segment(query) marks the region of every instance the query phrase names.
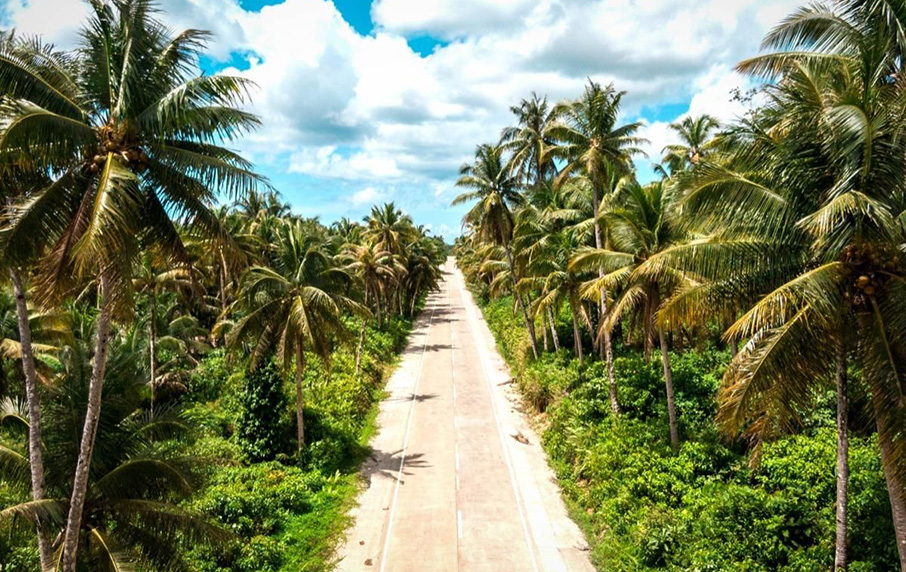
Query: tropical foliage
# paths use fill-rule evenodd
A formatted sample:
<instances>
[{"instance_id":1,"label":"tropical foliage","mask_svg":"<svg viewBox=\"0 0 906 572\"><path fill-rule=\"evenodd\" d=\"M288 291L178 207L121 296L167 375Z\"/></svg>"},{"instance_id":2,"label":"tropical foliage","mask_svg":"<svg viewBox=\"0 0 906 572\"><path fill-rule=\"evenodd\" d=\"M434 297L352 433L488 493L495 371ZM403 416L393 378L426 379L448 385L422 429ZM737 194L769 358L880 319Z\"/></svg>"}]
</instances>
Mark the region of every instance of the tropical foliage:
<instances>
[{"instance_id":1,"label":"tropical foliage","mask_svg":"<svg viewBox=\"0 0 906 572\"><path fill-rule=\"evenodd\" d=\"M904 205L906 86L903 82L905 10L903 3L838 0L808 4L787 17L764 41L764 53L739 64L739 70L763 85L744 117L723 126L709 116L686 117L671 126L678 142L665 148L653 182L640 183L632 159L639 160L638 124L620 122L621 91L590 81L582 95L547 109L545 100L536 96L513 108L518 125L504 131L499 145L482 145L461 183L471 186L470 173L483 170L489 156L509 165L496 180L505 218L484 205L494 193L464 194L459 202L479 201L464 219L467 234L456 247L459 264L477 290L488 297L512 296L517 306L528 308L528 345L535 349L534 322L556 335L562 299L569 301L573 343L565 343L580 364L566 390L572 392L594 371L605 372L612 431L622 431L634 397L621 390L613 353L630 356L638 345L647 364L656 342L660 347L667 432L679 463L689 441L700 443L696 422L679 406L672 362L712 346L730 350L716 398L712 426L744 447L754 471L769 463L777 442L792 439L796 448L812 438L815 420L825 418L827 390L833 393L835 457L823 470L836 475L833 498L824 498L833 515L833 534L823 530L810 569L892 569L890 560L857 559L852 529L864 526L848 508L863 492L850 485L867 477L850 473L850 436L855 430L875 441L887 494L887 517L892 525L885 551L898 550L899 569L906 571L906 411L903 400L906 321ZM536 375L524 383L532 402L545 407L559 400ZM671 547L648 566L696 570L698 565L668 557ZM741 556L713 569L750 569ZM763 569L794 569L791 561L777 561ZM602 364L588 362L594 348L600 349ZM502 265L498 247L506 246L507 265ZM522 360L514 339L511 354Z\"/></svg>"},{"instance_id":2,"label":"tropical foliage","mask_svg":"<svg viewBox=\"0 0 906 572\"><path fill-rule=\"evenodd\" d=\"M361 224L345 221L328 228L315 219L300 218L249 162L225 146L259 126L259 120L246 110L252 85L242 78L200 74L198 64L209 35L194 29L175 34L160 22L150 0L92 1L78 49L63 52L39 40L8 33L0 36L0 161L3 213L0 225L0 265L10 284L0 297L0 570L266 570L328 567L331 545L355 487L354 467L361 454L385 370L401 347L422 298L437 286L447 248L391 203L377 207ZM250 526L237 503L261 501L251 515L262 523ZM292 527L318 527L302 535ZM238 492L247 483L256 494Z\"/></svg>"}]
</instances>

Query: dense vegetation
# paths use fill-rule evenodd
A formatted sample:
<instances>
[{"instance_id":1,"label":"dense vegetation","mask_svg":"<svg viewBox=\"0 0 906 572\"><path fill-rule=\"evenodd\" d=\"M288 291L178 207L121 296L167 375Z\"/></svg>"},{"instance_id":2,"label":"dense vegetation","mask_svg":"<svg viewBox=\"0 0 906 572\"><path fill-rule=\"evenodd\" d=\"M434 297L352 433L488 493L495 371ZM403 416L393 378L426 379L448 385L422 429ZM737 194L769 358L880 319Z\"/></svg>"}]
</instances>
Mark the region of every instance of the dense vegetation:
<instances>
[{"instance_id":1,"label":"dense vegetation","mask_svg":"<svg viewBox=\"0 0 906 572\"><path fill-rule=\"evenodd\" d=\"M487 305L486 312L530 402L546 415L545 445L555 462L565 490L595 546L595 557L606 570L875 570L906 569L906 318L906 149L902 132L906 124L906 5L901 1L838 0L808 4L786 18L764 41L764 54L739 64L738 70L762 82L745 116L726 126L707 116L686 118L671 126L682 143L665 148L657 181L640 184L633 163L640 153L639 123L621 123L621 91L590 81L581 97L552 106L536 95L513 108L517 125L504 130L498 143L478 146L474 162L463 167L458 184L466 190L454 203L471 206L464 219L468 234L455 245L458 263Z\"/></svg>"},{"instance_id":2,"label":"dense vegetation","mask_svg":"<svg viewBox=\"0 0 906 572\"><path fill-rule=\"evenodd\" d=\"M425 295L436 287L447 248L392 204L375 207L363 223L343 220L329 227L294 215L273 188L242 157L223 146L258 126L257 118L244 110L249 85L237 77L199 75L197 63L208 34L192 29L173 36L158 20L148 0L95 1L78 50L63 53L37 40L4 33L0 39L0 189L0 265L9 282L0 295L0 570L187 570L206 572L328 569L338 533L343 530L386 371L391 367Z\"/></svg>"}]
</instances>

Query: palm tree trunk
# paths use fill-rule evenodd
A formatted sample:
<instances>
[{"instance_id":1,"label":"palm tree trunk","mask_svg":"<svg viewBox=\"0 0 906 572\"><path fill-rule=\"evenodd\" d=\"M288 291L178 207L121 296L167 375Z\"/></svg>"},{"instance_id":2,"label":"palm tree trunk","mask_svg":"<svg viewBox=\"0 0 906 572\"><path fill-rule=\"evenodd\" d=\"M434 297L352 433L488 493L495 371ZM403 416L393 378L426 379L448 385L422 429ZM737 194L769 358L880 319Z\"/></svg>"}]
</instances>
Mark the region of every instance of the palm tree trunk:
<instances>
[{"instance_id":1,"label":"palm tree trunk","mask_svg":"<svg viewBox=\"0 0 906 572\"><path fill-rule=\"evenodd\" d=\"M363 317L362 322L356 354L356 359L355 372L356 378L360 374L361 368L361 363L362 359L366 328L366 321Z\"/></svg>"},{"instance_id":2,"label":"palm tree trunk","mask_svg":"<svg viewBox=\"0 0 906 572\"><path fill-rule=\"evenodd\" d=\"M542 309L541 315L542 321L543 343L543 350L545 353L549 352L550 348L549 336L548 331L548 321L546 312Z\"/></svg>"},{"instance_id":3,"label":"palm tree trunk","mask_svg":"<svg viewBox=\"0 0 906 572\"><path fill-rule=\"evenodd\" d=\"M304 350L302 343L296 343L296 368L295 375L296 397L296 408L297 430L298 450L301 451L305 445L304 424L303 382L304 369L305 365Z\"/></svg>"},{"instance_id":4,"label":"palm tree trunk","mask_svg":"<svg viewBox=\"0 0 906 572\"><path fill-rule=\"evenodd\" d=\"M552 310L549 305L547 309L548 320L550 325L551 333L554 349L558 353L560 349L560 345L558 335L556 329L556 324Z\"/></svg>"},{"instance_id":5,"label":"palm tree trunk","mask_svg":"<svg viewBox=\"0 0 906 572\"><path fill-rule=\"evenodd\" d=\"M34 501L45 500L45 482L41 431L40 398L37 391L37 380L25 290L18 272L14 269L10 269L10 273L16 304L23 371L24 376L29 419L28 442L29 461L31 473L32 497ZM49 570L53 568L51 542L45 525L39 522L36 526L40 563L42 570Z\"/></svg>"},{"instance_id":6,"label":"palm tree trunk","mask_svg":"<svg viewBox=\"0 0 906 572\"><path fill-rule=\"evenodd\" d=\"M524 321L528 331L534 357L536 360L538 357L537 341L533 322L530 318L527 309L521 296L518 291L514 265L512 254L509 243L504 246L506 253L514 295L515 295L523 315Z\"/></svg>"},{"instance_id":7,"label":"palm tree trunk","mask_svg":"<svg viewBox=\"0 0 906 572\"><path fill-rule=\"evenodd\" d=\"M154 417L155 407L156 375L157 364L156 359L156 291L152 288L150 296L149 336L150 372L150 390L151 394L150 403L150 414L152 418Z\"/></svg>"},{"instance_id":8,"label":"palm tree trunk","mask_svg":"<svg viewBox=\"0 0 906 572\"><path fill-rule=\"evenodd\" d=\"M612 339L610 331L605 331L602 343L602 351L605 361L607 369L611 406L613 412L618 414L620 410L617 398L612 345ZM594 220L595 240L596 248L600 250L603 246L603 235L598 215L599 206L598 185L593 182L593 198ZM606 318L608 309L607 304L607 295L606 291L602 289L600 293L600 312L602 321ZM603 271L599 271L599 278L603 278Z\"/></svg>"},{"instance_id":9,"label":"palm tree trunk","mask_svg":"<svg viewBox=\"0 0 906 572\"><path fill-rule=\"evenodd\" d=\"M378 329L381 329L383 320L382 317L382 311L381 298L380 294L375 296L376 307L377 323Z\"/></svg>"},{"instance_id":10,"label":"palm tree trunk","mask_svg":"<svg viewBox=\"0 0 906 572\"><path fill-rule=\"evenodd\" d=\"M662 328L658 328L658 332L660 344L667 396L668 408L668 415L670 430L670 436L671 444L675 447L679 445L679 441L676 412L675 407L675 400L670 360L666 338Z\"/></svg>"},{"instance_id":11,"label":"palm tree trunk","mask_svg":"<svg viewBox=\"0 0 906 572\"><path fill-rule=\"evenodd\" d=\"M612 412L617 416L620 412L620 408L619 404L615 379L611 332L605 328L604 330L603 345L605 356L605 360L608 376L609 396ZM603 306L606 308L606 301Z\"/></svg>"},{"instance_id":12,"label":"palm tree trunk","mask_svg":"<svg viewBox=\"0 0 906 572\"><path fill-rule=\"evenodd\" d=\"M583 349L577 313L571 298L570 303L570 309L572 316L573 329L575 350L581 366L584 362Z\"/></svg>"},{"instance_id":13,"label":"palm tree trunk","mask_svg":"<svg viewBox=\"0 0 906 572\"><path fill-rule=\"evenodd\" d=\"M668 344L663 327L658 327L657 332L659 339L667 397L669 427L671 444L675 447L679 446L679 441L675 400L674 390ZM649 301L648 308L649 317L646 317L646 321L650 324L654 321L649 318L653 316L654 310L659 307L660 297L658 286L654 285Z\"/></svg>"},{"instance_id":14,"label":"palm tree trunk","mask_svg":"<svg viewBox=\"0 0 906 572\"><path fill-rule=\"evenodd\" d=\"M872 385L873 402L877 426L881 457L883 470L887 486L893 519L893 523L899 558L901 572L906 572L906 492L896 466L902 462L898 459L889 435L890 413L885 405L882 389L874 381Z\"/></svg>"},{"instance_id":15,"label":"palm tree trunk","mask_svg":"<svg viewBox=\"0 0 906 572\"><path fill-rule=\"evenodd\" d=\"M836 380L837 402L837 440L836 479L836 524L834 572L845 572L847 565L847 517L849 466L847 374L847 366L845 346L843 340L838 340L836 346Z\"/></svg>"},{"instance_id":16,"label":"palm tree trunk","mask_svg":"<svg viewBox=\"0 0 906 572\"><path fill-rule=\"evenodd\" d=\"M110 285L106 270L102 271L99 284L100 313L97 319L95 347L86 413L77 464L75 471L71 500L65 529L62 560L62 572L75 572L84 505L88 486L89 472L102 403L102 392L107 361L107 354L112 314L109 289Z\"/></svg>"}]
</instances>

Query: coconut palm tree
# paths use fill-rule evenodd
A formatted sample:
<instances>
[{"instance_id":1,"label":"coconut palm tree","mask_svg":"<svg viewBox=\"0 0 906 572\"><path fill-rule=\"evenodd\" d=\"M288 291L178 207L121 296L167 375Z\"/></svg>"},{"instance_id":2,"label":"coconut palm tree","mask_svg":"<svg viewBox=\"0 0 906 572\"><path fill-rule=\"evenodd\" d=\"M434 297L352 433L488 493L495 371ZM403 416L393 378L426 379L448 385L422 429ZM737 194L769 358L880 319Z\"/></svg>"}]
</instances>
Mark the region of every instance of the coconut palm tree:
<instances>
[{"instance_id":1,"label":"coconut palm tree","mask_svg":"<svg viewBox=\"0 0 906 572\"><path fill-rule=\"evenodd\" d=\"M700 164L714 145L713 135L720 127L719 121L709 115L705 114L697 117L686 117L680 122L673 123L668 126L680 139L680 143L668 145L663 149L663 163L669 169L670 173L677 173Z\"/></svg>"},{"instance_id":2,"label":"coconut palm tree","mask_svg":"<svg viewBox=\"0 0 906 572\"><path fill-rule=\"evenodd\" d=\"M406 244L413 236L414 229L411 218L405 214L392 202L372 207L371 214L366 220L366 228L363 234L364 238L374 243L381 251L385 251L395 255L403 255Z\"/></svg>"},{"instance_id":3,"label":"coconut palm tree","mask_svg":"<svg viewBox=\"0 0 906 572\"><path fill-rule=\"evenodd\" d=\"M274 267L254 266L244 276L236 308L243 316L230 331L227 337L229 347L245 347L250 357L250 367L254 369L274 348L287 373L295 358L296 409L298 446L300 450L305 446L303 383L306 351L311 351L325 361L329 360L334 339L350 336L342 317L347 310L364 316L368 310L344 294L350 276L344 269L336 265L324 250L320 240L307 235L301 221L285 222L278 233Z\"/></svg>"},{"instance_id":4,"label":"coconut palm tree","mask_svg":"<svg viewBox=\"0 0 906 572\"><path fill-rule=\"evenodd\" d=\"M520 293L512 248L512 241L515 222L513 214L514 209L524 204L525 200L519 190L518 180L505 165L502 147L484 144L477 148L474 163L465 165L460 169L460 176L456 185L470 190L459 195L453 202L453 206L478 201L464 217L463 223L475 230L475 236L483 241L498 245L504 249L514 296L522 312L525 324L530 337L533 354L537 359L538 351L533 319L529 315L529 310Z\"/></svg>"},{"instance_id":5,"label":"coconut palm tree","mask_svg":"<svg viewBox=\"0 0 906 572\"><path fill-rule=\"evenodd\" d=\"M129 319L133 307L131 275L137 253L153 244L177 260L186 255L173 219L215 236L220 230L209 208L216 191L238 194L263 184L241 157L217 144L257 127L257 118L238 107L246 100L248 81L223 75L197 76L193 64L209 35L192 29L174 36L156 19L150 0L124 0L114 3L94 2L77 51L62 53L31 38L0 48L0 163L26 165L35 172L52 173L54 179L10 210L11 221L0 239L3 256L20 265L45 252L35 285L39 303L58 303L83 277L98 276L101 312L98 320L91 399L84 427L80 459L76 466L62 559L63 572L73 572L101 400L111 319Z\"/></svg>"},{"instance_id":6,"label":"coconut palm tree","mask_svg":"<svg viewBox=\"0 0 906 572\"><path fill-rule=\"evenodd\" d=\"M847 450L847 364L852 359L859 365L871 393L903 571L906 567L906 505L903 486L902 415L900 345L903 261L900 249L905 240L896 215L903 212L903 147L897 134L903 118L902 85L890 75L900 64L888 25L892 21L871 12L882 4L840 2L836 10L817 4L800 10L769 35L766 44L779 52L741 63L742 71L770 75L775 81L768 90L769 104L730 132L726 154L689 177L681 208L704 237L663 255L663 264L693 274L702 284L678 295L661 314L678 320L695 305L722 306L730 297L747 302L742 317L727 331L728 338L747 342L728 370L720 396L719 419L729 432L745 427L748 435L759 441L796 426L798 412L812 405L816 386L825 381L835 383L838 395L837 521L835 567L846 567Z\"/></svg>"},{"instance_id":7,"label":"coconut palm tree","mask_svg":"<svg viewBox=\"0 0 906 572\"><path fill-rule=\"evenodd\" d=\"M626 178L604 208L604 216L610 235L611 249L582 249L570 261L570 270L574 272L597 271L602 277L587 282L583 288L583 296L594 299L602 289L621 291L601 326L602 330L612 329L626 314L639 314L645 333L646 347L655 329L659 341L666 389L670 438L672 446L679 446L679 438L670 357L663 322L655 324L654 318L664 298L668 298L685 280L677 273L662 269L656 273L648 273L644 263L655 254L683 240L684 234L677 220L674 198L667 185L657 182L643 187L633 180Z\"/></svg>"},{"instance_id":8,"label":"coconut palm tree","mask_svg":"<svg viewBox=\"0 0 906 572\"><path fill-rule=\"evenodd\" d=\"M527 186L536 186L556 174L556 168L549 151L556 143L547 132L554 119L553 107L549 105L546 97L540 97L533 92L531 98L527 100L523 99L519 105L511 107L512 112L516 117L518 125L503 129L501 137L501 144L506 151L510 153L509 166Z\"/></svg>"},{"instance_id":9,"label":"coconut palm tree","mask_svg":"<svg viewBox=\"0 0 906 572\"><path fill-rule=\"evenodd\" d=\"M590 80L582 96L578 100L561 102L554 109L555 122L548 127L548 135L559 144L548 151L552 157L564 161L565 165L558 178L560 185L571 176L585 174L591 183L595 249L602 249L607 246L599 216L600 199L612 182L633 171L632 158L643 153L639 147L645 141L636 135L641 126L638 122L623 124L618 123L623 92L617 92L612 84L605 87ZM605 332L601 344L607 366L610 385L614 384L612 343L610 332ZM601 291L599 299L601 314L605 315L607 311L607 292Z\"/></svg>"},{"instance_id":10,"label":"coconut palm tree","mask_svg":"<svg viewBox=\"0 0 906 572\"><path fill-rule=\"evenodd\" d=\"M520 287L540 290L540 296L533 305L534 313L542 316L560 308L563 301L567 302L572 319L573 339L576 354L581 364L585 363L580 325L580 320L590 323L583 306L580 292L582 285L582 280L580 275L570 270L569 265L571 255L584 244L584 238L580 230L572 228L542 234L532 245L532 253L527 263L529 276L520 280Z\"/></svg>"},{"instance_id":11,"label":"coconut palm tree","mask_svg":"<svg viewBox=\"0 0 906 572\"><path fill-rule=\"evenodd\" d=\"M339 259L345 263L345 268L349 274L355 278L364 298L364 305L369 308L376 317L378 329L382 327L382 300L386 297L385 292L391 288L401 274L405 272L405 268L396 256L387 251L378 250L376 245L369 243L363 245L347 244ZM362 355L364 349L366 321L363 317L361 324L356 354L356 376L360 372Z\"/></svg>"},{"instance_id":12,"label":"coconut palm tree","mask_svg":"<svg viewBox=\"0 0 906 572\"><path fill-rule=\"evenodd\" d=\"M155 410L155 392L158 380L156 347L158 335L157 327L158 317L157 307L158 303L158 295L170 291L178 291L184 293L199 290L199 285L196 279L196 272L188 265L179 266L164 270L155 264L154 258L150 252L146 252L134 274L133 285L136 293L147 297L149 306L148 321L148 349L150 404L149 411L153 418Z\"/></svg>"}]
</instances>

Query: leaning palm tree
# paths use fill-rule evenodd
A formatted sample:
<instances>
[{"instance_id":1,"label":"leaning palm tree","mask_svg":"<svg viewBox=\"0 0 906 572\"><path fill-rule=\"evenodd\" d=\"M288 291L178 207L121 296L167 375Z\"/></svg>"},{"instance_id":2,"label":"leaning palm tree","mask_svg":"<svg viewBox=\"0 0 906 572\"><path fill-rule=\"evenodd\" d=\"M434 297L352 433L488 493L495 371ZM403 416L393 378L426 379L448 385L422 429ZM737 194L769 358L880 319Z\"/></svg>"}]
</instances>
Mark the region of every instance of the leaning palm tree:
<instances>
[{"instance_id":1,"label":"leaning palm tree","mask_svg":"<svg viewBox=\"0 0 906 572\"><path fill-rule=\"evenodd\" d=\"M96 436L97 457L92 465L86 497L85 515L78 533L77 570L111 572L127 570L180 570L186 568L186 548L197 543L213 545L230 537L228 533L208 523L202 515L179 506L179 501L188 499L197 486L196 469L203 460L164 453L154 439L186 436L190 431L175 409L152 418L141 413L146 380L137 355L121 344L112 344L108 371L108 382L104 387L107 399ZM11 505L0 512L0 523L14 525L41 522L56 534L64 528L72 472L78 462L80 445L78 438L82 418L88 406L92 371L88 340L78 340L60 352L60 369L44 403L48 414L44 434L48 494L46 499ZM13 485L27 473L28 458L20 454L15 460L0 467L0 481ZM62 548L58 543L54 559L59 559Z\"/></svg>"},{"instance_id":2,"label":"leaning palm tree","mask_svg":"<svg viewBox=\"0 0 906 572\"><path fill-rule=\"evenodd\" d=\"M548 134L559 144L549 150L551 156L566 163L557 180L562 183L572 176L585 174L591 183L595 249L602 249L606 246L599 210L601 195L610 188L610 183L633 171L632 158L643 153L639 147L645 140L636 136L641 124L637 122L624 124L619 123L621 103L624 92L617 92L612 84L604 87L590 80L584 93L579 99L558 104L553 112L557 120L548 128ZM605 333L601 344L607 366L610 384L614 384L612 343L609 331ZM601 291L599 301L602 315L607 313L607 292Z\"/></svg>"},{"instance_id":3,"label":"leaning palm tree","mask_svg":"<svg viewBox=\"0 0 906 572\"><path fill-rule=\"evenodd\" d=\"M460 177L455 185L471 190L457 196L451 204L459 205L478 201L464 217L463 222L475 230L477 238L486 242L498 245L504 249L514 295L522 312L525 324L530 337L533 354L537 359L538 351L533 319L529 315L529 309L523 300L518 288L518 282L511 242L515 225L513 210L524 203L525 199L519 191L518 180L505 165L502 147L484 144L477 147L474 164L463 166L460 170Z\"/></svg>"},{"instance_id":4,"label":"leaning palm tree","mask_svg":"<svg viewBox=\"0 0 906 572\"><path fill-rule=\"evenodd\" d=\"M300 450L305 446L303 383L306 350L313 352L325 361L329 360L334 339L348 337L349 333L343 320L344 312L367 313L364 307L344 294L350 276L325 253L320 241L306 234L301 221L285 222L278 233L274 267L254 266L245 274L235 310L244 314L227 335L228 345L234 348L243 347L249 351L251 369L257 367L274 347L286 373L295 359L296 414L298 446Z\"/></svg>"},{"instance_id":5,"label":"leaning palm tree","mask_svg":"<svg viewBox=\"0 0 906 572\"><path fill-rule=\"evenodd\" d=\"M601 324L602 331L610 330L627 314L640 314L647 346L655 329L659 342L665 381L670 439L673 446L679 446L679 438L670 358L663 323L656 324L654 319L663 299L668 298L684 282L684 278L666 268L656 273L646 273L645 261L659 252L681 241L685 236L678 222L673 195L662 181L643 187L633 180L624 180L615 194L605 207L604 217L611 236L611 249L583 249L573 257L569 268L575 272L597 271L602 277L586 282L582 293L593 300L602 289L621 291L607 317Z\"/></svg>"},{"instance_id":6,"label":"leaning palm tree","mask_svg":"<svg viewBox=\"0 0 906 572\"><path fill-rule=\"evenodd\" d=\"M82 278L98 276L100 306L91 393L63 542L62 569L73 572L99 414L111 320L129 320L133 310L131 276L137 253L153 244L177 260L186 256L173 219L213 236L221 232L209 208L218 190L239 194L262 184L245 160L218 144L258 126L257 118L238 107L246 100L248 81L223 75L196 76L194 63L209 35L192 29L174 36L155 17L151 0L121 0L114 3L94 1L77 51L61 53L35 39L15 41L11 46L0 46L0 165L24 165L36 172L53 174L53 180L10 209L10 223L0 237L2 256L22 265L38 254L43 256L35 286L39 303L58 304Z\"/></svg>"}]
</instances>

